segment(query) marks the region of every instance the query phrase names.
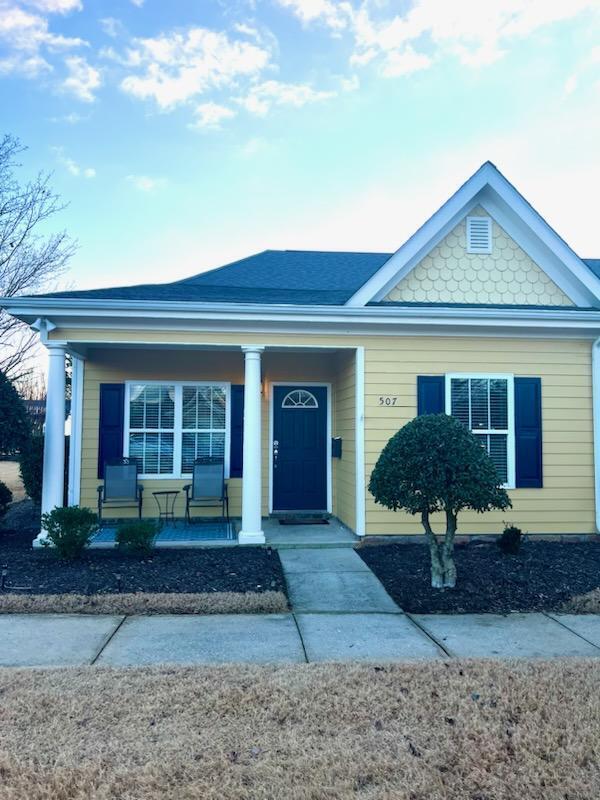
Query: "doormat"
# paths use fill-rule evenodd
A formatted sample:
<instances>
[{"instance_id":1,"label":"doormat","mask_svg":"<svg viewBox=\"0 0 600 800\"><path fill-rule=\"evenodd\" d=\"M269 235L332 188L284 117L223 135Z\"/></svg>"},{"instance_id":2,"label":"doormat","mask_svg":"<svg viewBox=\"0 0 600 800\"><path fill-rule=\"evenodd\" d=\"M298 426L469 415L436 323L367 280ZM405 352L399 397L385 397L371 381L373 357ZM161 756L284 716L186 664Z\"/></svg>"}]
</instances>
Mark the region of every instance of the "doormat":
<instances>
[{"instance_id":1,"label":"doormat","mask_svg":"<svg viewBox=\"0 0 600 800\"><path fill-rule=\"evenodd\" d=\"M328 525L329 521L324 518L284 518L279 520L280 525Z\"/></svg>"}]
</instances>

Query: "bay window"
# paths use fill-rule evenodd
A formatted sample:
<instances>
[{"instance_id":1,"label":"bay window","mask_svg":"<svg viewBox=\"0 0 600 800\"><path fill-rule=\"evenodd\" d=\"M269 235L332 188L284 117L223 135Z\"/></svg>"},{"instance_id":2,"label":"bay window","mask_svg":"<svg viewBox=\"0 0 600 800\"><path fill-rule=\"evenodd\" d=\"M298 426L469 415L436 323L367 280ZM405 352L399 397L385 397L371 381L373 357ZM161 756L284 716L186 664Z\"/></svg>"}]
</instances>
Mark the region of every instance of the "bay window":
<instances>
[{"instance_id":1,"label":"bay window","mask_svg":"<svg viewBox=\"0 0 600 800\"><path fill-rule=\"evenodd\" d=\"M139 459L141 475L148 477L161 477L182 478L192 475L194 459L204 456L224 456L226 476L228 474L229 408L229 385L212 383L152 382L140 383L128 382L126 394L124 455Z\"/></svg>"},{"instance_id":2,"label":"bay window","mask_svg":"<svg viewBox=\"0 0 600 800\"><path fill-rule=\"evenodd\" d=\"M451 374L446 376L446 396L445 400L446 412L460 420L479 440L490 456L497 469L504 486L511 488L515 486L514 388L514 380L512 375Z\"/></svg>"}]
</instances>

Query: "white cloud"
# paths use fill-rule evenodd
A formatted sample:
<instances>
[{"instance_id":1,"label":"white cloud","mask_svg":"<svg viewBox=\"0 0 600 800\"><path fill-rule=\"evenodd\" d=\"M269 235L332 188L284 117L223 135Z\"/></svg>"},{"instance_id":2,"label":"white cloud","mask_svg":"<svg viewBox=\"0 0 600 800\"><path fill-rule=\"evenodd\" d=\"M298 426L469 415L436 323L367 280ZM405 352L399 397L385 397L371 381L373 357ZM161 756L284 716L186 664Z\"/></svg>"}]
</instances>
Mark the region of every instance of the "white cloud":
<instances>
[{"instance_id":1,"label":"white cloud","mask_svg":"<svg viewBox=\"0 0 600 800\"><path fill-rule=\"evenodd\" d=\"M336 31L340 31L348 26L350 16L352 12L352 8L349 2L338 2L338 0L276 0L280 6L291 9L294 14L306 25L317 21Z\"/></svg>"},{"instance_id":2,"label":"white cloud","mask_svg":"<svg viewBox=\"0 0 600 800\"><path fill-rule=\"evenodd\" d=\"M236 101L251 113L261 116L266 115L273 105L282 106L286 105L298 108L307 104L328 99L335 96L337 92L316 90L307 84L295 84L285 83L273 80L269 80L252 86L247 95L236 98Z\"/></svg>"},{"instance_id":3,"label":"white cloud","mask_svg":"<svg viewBox=\"0 0 600 800\"><path fill-rule=\"evenodd\" d=\"M245 158L251 158L265 151L269 148L269 144L267 140L262 137L253 137L246 142L239 150L240 155Z\"/></svg>"},{"instance_id":4,"label":"white cloud","mask_svg":"<svg viewBox=\"0 0 600 800\"><path fill-rule=\"evenodd\" d=\"M66 123L72 125L78 124L78 123L83 121L89 119L89 115L82 115L76 112L70 112L70 113L57 117L50 118L50 121L54 123Z\"/></svg>"},{"instance_id":5,"label":"white cloud","mask_svg":"<svg viewBox=\"0 0 600 800\"><path fill-rule=\"evenodd\" d=\"M83 57L77 56L72 56L65 60L69 75L63 82L62 86L64 91L73 95L84 102L93 102L95 99L94 91L100 87L101 83L101 75L99 70L89 64Z\"/></svg>"},{"instance_id":6,"label":"white cloud","mask_svg":"<svg viewBox=\"0 0 600 800\"><path fill-rule=\"evenodd\" d=\"M49 49L53 51L81 46L86 44L82 39L52 34L49 30L48 20L38 15L26 11L12 3L0 3L0 41L6 48L7 55L2 59L2 70L6 72L13 71L19 71L32 76L45 69L51 69L50 65L42 55L42 49Z\"/></svg>"},{"instance_id":7,"label":"white cloud","mask_svg":"<svg viewBox=\"0 0 600 800\"><path fill-rule=\"evenodd\" d=\"M60 13L65 14L74 11L80 11L83 7L81 0L25 0L26 4L35 8L44 13Z\"/></svg>"},{"instance_id":8,"label":"white cloud","mask_svg":"<svg viewBox=\"0 0 600 800\"><path fill-rule=\"evenodd\" d=\"M100 25L104 33L110 37L115 38L122 34L125 30L123 24L119 19L112 17L108 17L100 19Z\"/></svg>"},{"instance_id":9,"label":"white cloud","mask_svg":"<svg viewBox=\"0 0 600 800\"><path fill-rule=\"evenodd\" d=\"M340 84L343 91L347 92L351 92L356 91L360 88L360 78L355 74L347 78L341 78Z\"/></svg>"},{"instance_id":10,"label":"white cloud","mask_svg":"<svg viewBox=\"0 0 600 800\"><path fill-rule=\"evenodd\" d=\"M354 51L351 57L351 64L364 66L377 60L382 76L394 77L430 67L440 56L451 55L465 65L474 68L482 67L502 58L512 40L526 37L550 25L567 21L584 12L596 12L600 9L597 0L487 0L414 0L402 13L390 14L388 9L395 4L378 0L276 0L279 5L292 11L304 24L319 23L328 27L335 37L346 31L354 37Z\"/></svg>"},{"instance_id":11,"label":"white cloud","mask_svg":"<svg viewBox=\"0 0 600 800\"><path fill-rule=\"evenodd\" d=\"M52 66L47 59L48 54L83 46L88 43L78 37L68 37L52 33L49 29L49 23L47 18L28 11L19 6L12 0L0 0L0 42L6 53L0 61L0 72L6 74L13 72L22 74L27 77L33 78L45 71L52 71ZM63 1L64 11L68 10L65 0Z\"/></svg>"},{"instance_id":12,"label":"white cloud","mask_svg":"<svg viewBox=\"0 0 600 800\"><path fill-rule=\"evenodd\" d=\"M131 3L137 7L140 8L144 5L145 0L131 0Z\"/></svg>"},{"instance_id":13,"label":"white cloud","mask_svg":"<svg viewBox=\"0 0 600 800\"><path fill-rule=\"evenodd\" d=\"M147 193L151 193L167 185L167 180L164 178L156 178L145 175L137 175L131 174L126 177L126 180L134 186L137 190Z\"/></svg>"},{"instance_id":14,"label":"white cloud","mask_svg":"<svg viewBox=\"0 0 600 800\"><path fill-rule=\"evenodd\" d=\"M63 147L53 147L52 149L56 156L56 161L66 169L68 173L75 177L82 177L87 179L96 178L96 171L94 168L81 166L71 158L66 155Z\"/></svg>"},{"instance_id":15,"label":"white cloud","mask_svg":"<svg viewBox=\"0 0 600 800\"><path fill-rule=\"evenodd\" d=\"M235 116L236 112L228 107L212 102L207 102L197 106L194 112L197 120L188 127L200 129L205 128L216 129L220 127L220 123Z\"/></svg>"},{"instance_id":16,"label":"white cloud","mask_svg":"<svg viewBox=\"0 0 600 800\"><path fill-rule=\"evenodd\" d=\"M127 59L130 66L140 68L140 72L130 74L121 82L121 89L137 98L154 100L160 108L165 110L203 94L212 89L231 85L237 80L258 75L269 63L270 51L251 42L231 39L227 34L195 26L184 33L177 32L152 38L134 40L132 48L128 50Z\"/></svg>"}]
</instances>

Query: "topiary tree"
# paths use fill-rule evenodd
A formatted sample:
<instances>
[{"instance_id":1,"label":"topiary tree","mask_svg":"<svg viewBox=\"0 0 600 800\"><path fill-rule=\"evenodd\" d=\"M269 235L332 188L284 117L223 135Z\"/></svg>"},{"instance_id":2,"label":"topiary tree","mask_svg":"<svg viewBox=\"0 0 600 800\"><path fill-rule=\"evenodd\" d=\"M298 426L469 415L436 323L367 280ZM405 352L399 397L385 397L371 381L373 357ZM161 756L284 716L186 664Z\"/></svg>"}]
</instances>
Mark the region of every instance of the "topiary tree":
<instances>
[{"instance_id":1,"label":"topiary tree","mask_svg":"<svg viewBox=\"0 0 600 800\"><path fill-rule=\"evenodd\" d=\"M21 450L27 441L30 433L30 424L26 409L14 386L4 373L0 370L0 455L10 455L17 451Z\"/></svg>"},{"instance_id":2,"label":"topiary tree","mask_svg":"<svg viewBox=\"0 0 600 800\"><path fill-rule=\"evenodd\" d=\"M456 583L456 570L453 555L458 513L467 507L480 513L493 509L503 510L512 506L506 491L501 487L498 473L495 466L477 438L456 418L443 414L419 416L408 423L390 439L380 455L370 479L369 490L377 503L393 510L402 509L413 515L420 514L431 554L431 583L434 588L454 587ZM430 514L443 511L446 517L446 533L440 542L431 527Z\"/></svg>"},{"instance_id":3,"label":"topiary tree","mask_svg":"<svg viewBox=\"0 0 600 800\"><path fill-rule=\"evenodd\" d=\"M22 449L19 458L20 472L26 493L34 503L38 505L41 503L43 472L44 436L37 434L31 436Z\"/></svg>"}]
</instances>

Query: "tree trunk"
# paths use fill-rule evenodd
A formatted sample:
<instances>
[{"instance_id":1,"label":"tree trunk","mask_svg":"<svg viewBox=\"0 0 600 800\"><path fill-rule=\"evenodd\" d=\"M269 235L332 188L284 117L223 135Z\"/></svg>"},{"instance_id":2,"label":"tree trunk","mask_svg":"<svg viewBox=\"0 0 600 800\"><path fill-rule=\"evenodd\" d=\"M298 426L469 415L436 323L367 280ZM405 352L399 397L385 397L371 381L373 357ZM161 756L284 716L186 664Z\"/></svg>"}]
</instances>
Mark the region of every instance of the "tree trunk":
<instances>
[{"instance_id":1,"label":"tree trunk","mask_svg":"<svg viewBox=\"0 0 600 800\"><path fill-rule=\"evenodd\" d=\"M443 588L445 584L444 581L444 569L442 557L437 539L431 527L429 520L429 512L422 512L422 522L426 535L430 551L431 563L431 584L433 588Z\"/></svg>"},{"instance_id":2,"label":"tree trunk","mask_svg":"<svg viewBox=\"0 0 600 800\"><path fill-rule=\"evenodd\" d=\"M457 515L447 510L446 513L446 532L442 549L442 561L444 569L444 587L451 588L455 588L457 575L456 568L453 556L454 546L454 540L457 527Z\"/></svg>"},{"instance_id":3,"label":"tree trunk","mask_svg":"<svg viewBox=\"0 0 600 800\"><path fill-rule=\"evenodd\" d=\"M454 588L456 584L457 573L453 556L455 535L457 527L457 515L450 511L446 511L446 531L443 543L439 542L430 524L429 517L429 512L423 512L421 517L430 552L431 562L431 584L433 588Z\"/></svg>"}]
</instances>

